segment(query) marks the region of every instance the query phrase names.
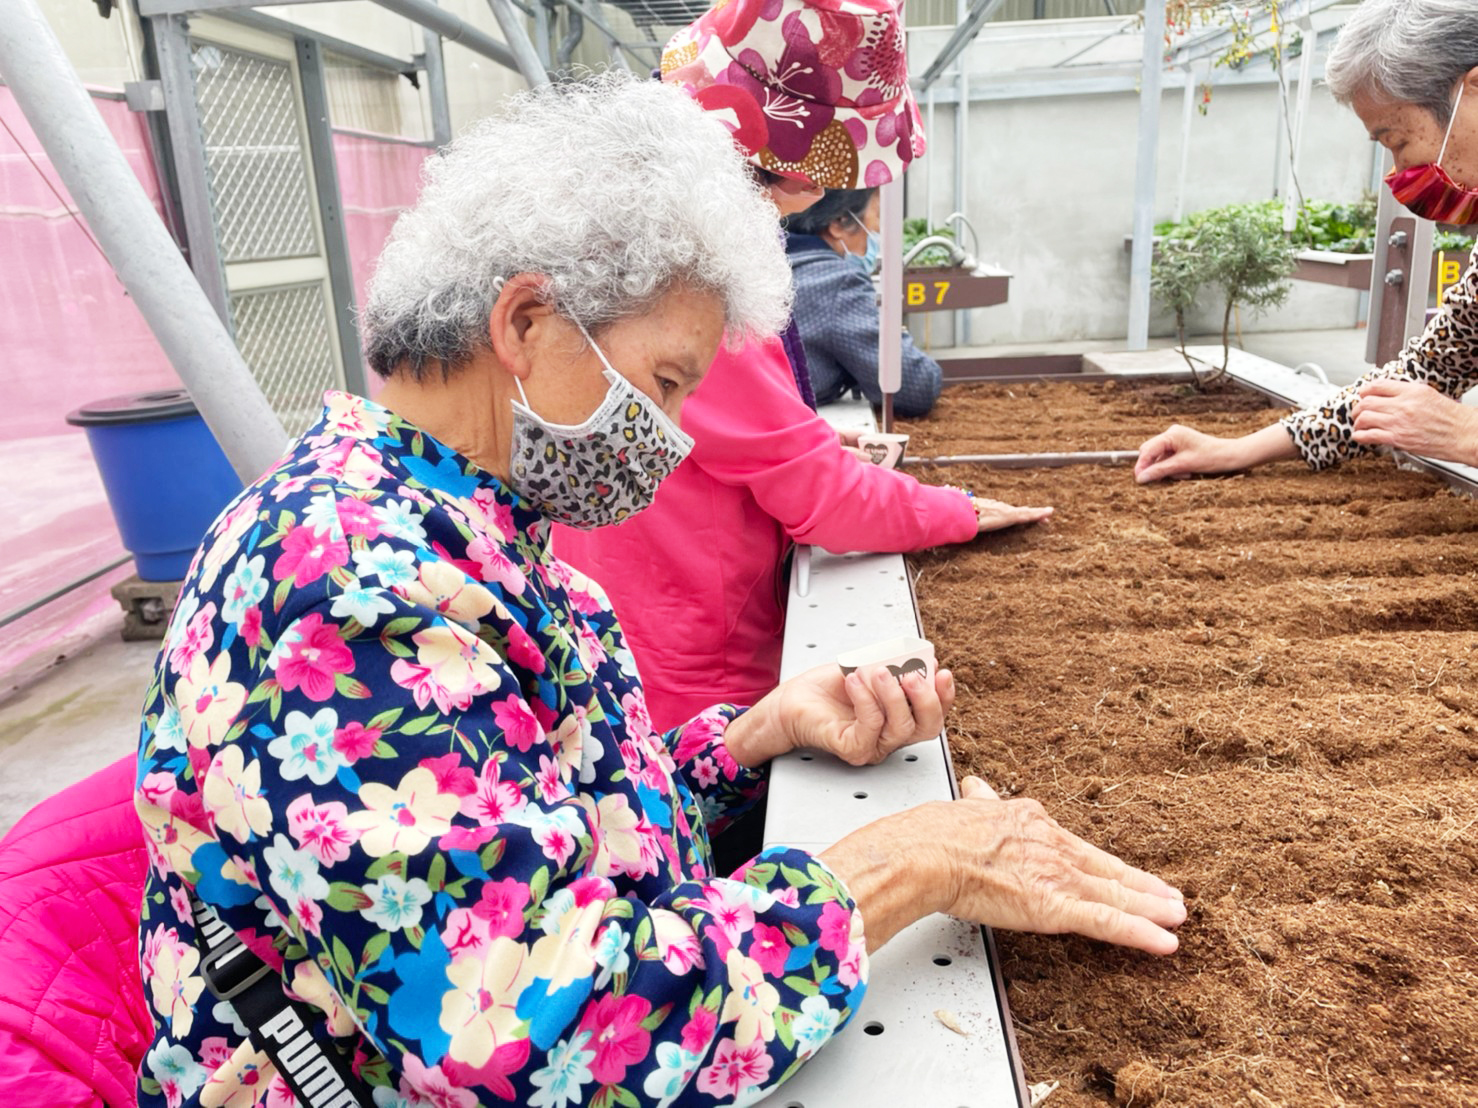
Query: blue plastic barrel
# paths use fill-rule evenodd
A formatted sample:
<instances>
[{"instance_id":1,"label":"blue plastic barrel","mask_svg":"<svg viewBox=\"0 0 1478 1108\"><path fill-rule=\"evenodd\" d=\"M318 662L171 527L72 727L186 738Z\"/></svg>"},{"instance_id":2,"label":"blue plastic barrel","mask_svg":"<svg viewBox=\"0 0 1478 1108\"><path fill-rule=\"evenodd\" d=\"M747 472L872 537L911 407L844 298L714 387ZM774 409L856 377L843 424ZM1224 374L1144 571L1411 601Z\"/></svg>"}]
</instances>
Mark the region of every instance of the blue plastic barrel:
<instances>
[{"instance_id":1,"label":"blue plastic barrel","mask_svg":"<svg viewBox=\"0 0 1478 1108\"><path fill-rule=\"evenodd\" d=\"M122 395L87 404L67 415L67 423L84 428L124 545L133 556L139 577L150 582L183 580L195 551L213 520L243 486L184 388Z\"/></svg>"}]
</instances>

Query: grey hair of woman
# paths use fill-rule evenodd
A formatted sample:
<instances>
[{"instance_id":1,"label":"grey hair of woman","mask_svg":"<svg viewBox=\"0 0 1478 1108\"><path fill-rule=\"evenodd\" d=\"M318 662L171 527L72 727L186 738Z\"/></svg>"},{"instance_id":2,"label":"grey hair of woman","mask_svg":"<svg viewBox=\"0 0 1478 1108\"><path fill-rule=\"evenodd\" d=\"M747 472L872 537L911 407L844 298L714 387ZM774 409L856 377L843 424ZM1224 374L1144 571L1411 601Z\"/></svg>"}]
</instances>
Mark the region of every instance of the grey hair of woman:
<instances>
[{"instance_id":1,"label":"grey hair of woman","mask_svg":"<svg viewBox=\"0 0 1478 1108\"><path fill-rule=\"evenodd\" d=\"M675 87L614 72L518 94L499 115L481 121L426 163L419 201L397 220L377 265L363 314L368 361L385 377L401 366L417 377L437 363L448 373L489 345L488 322L500 279L526 272L545 276L547 299L560 314L594 332L614 322L644 314L675 286L713 294L723 303L729 344L776 333L788 320L792 296L790 272L775 228L775 211L721 123Z\"/></svg>"},{"instance_id":2,"label":"grey hair of woman","mask_svg":"<svg viewBox=\"0 0 1478 1108\"><path fill-rule=\"evenodd\" d=\"M1336 99L1346 104L1363 91L1382 99L1413 103L1429 111L1444 128L1450 121L1456 86L1463 76L1478 64L1478 0L1364 0L1342 26L1326 64L1326 82Z\"/></svg>"}]
</instances>

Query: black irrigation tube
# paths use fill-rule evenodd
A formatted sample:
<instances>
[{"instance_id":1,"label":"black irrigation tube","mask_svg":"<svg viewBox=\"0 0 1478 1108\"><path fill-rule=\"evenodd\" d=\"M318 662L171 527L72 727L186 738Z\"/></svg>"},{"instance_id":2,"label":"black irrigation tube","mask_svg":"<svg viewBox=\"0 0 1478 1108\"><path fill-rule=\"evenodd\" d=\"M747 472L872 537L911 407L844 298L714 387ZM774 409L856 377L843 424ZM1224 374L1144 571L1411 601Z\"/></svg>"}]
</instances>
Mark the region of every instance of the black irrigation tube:
<instances>
[{"instance_id":1,"label":"black irrigation tube","mask_svg":"<svg viewBox=\"0 0 1478 1108\"><path fill-rule=\"evenodd\" d=\"M126 554L113 560L94 571L70 582L17 609L0 616L0 629L36 611L57 599L129 562L133 556Z\"/></svg>"}]
</instances>

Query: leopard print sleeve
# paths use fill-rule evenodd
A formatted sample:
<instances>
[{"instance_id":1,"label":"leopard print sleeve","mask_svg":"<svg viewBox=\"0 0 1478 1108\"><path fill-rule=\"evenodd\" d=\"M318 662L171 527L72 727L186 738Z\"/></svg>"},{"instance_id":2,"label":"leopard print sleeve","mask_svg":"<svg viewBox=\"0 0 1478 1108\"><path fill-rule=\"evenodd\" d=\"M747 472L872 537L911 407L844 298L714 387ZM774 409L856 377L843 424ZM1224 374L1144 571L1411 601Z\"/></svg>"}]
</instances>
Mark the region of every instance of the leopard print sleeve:
<instances>
[{"instance_id":1,"label":"leopard print sleeve","mask_svg":"<svg viewBox=\"0 0 1478 1108\"><path fill-rule=\"evenodd\" d=\"M1395 360L1364 375L1358 381L1330 397L1323 405L1297 412L1280 421L1305 461L1315 470L1325 469L1372 450L1354 441L1351 408L1361 385L1373 379L1392 378L1422 381L1455 400L1478 382L1478 243L1463 279L1448 291L1441 308L1420 335L1412 338Z\"/></svg>"}]
</instances>

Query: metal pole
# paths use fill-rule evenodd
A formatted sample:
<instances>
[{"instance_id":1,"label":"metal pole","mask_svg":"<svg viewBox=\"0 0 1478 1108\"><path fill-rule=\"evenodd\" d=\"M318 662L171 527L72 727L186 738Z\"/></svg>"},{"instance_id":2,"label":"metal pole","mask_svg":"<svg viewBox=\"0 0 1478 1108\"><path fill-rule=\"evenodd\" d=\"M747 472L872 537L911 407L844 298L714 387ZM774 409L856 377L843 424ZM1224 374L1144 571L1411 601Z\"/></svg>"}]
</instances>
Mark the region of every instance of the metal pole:
<instances>
[{"instance_id":1,"label":"metal pole","mask_svg":"<svg viewBox=\"0 0 1478 1108\"><path fill-rule=\"evenodd\" d=\"M936 159L926 158L924 166L925 178L925 200L926 206L925 221L926 231L931 231L934 226L933 214L935 210L935 201L933 165ZM935 113L936 99L933 85L926 92L926 134L931 137L934 135Z\"/></svg>"},{"instance_id":2,"label":"metal pole","mask_svg":"<svg viewBox=\"0 0 1478 1108\"><path fill-rule=\"evenodd\" d=\"M188 34L184 16L153 16L151 23L165 104L165 120L168 130L190 267L223 324L230 331L233 325L223 263L219 249L198 104L191 62Z\"/></svg>"},{"instance_id":3,"label":"metal pole","mask_svg":"<svg viewBox=\"0 0 1478 1108\"><path fill-rule=\"evenodd\" d=\"M1290 233L1296 228L1298 203L1303 197L1295 197L1305 121L1307 116L1313 73L1313 64L1317 41L1311 17L1304 15L1299 22L1303 43L1300 57L1297 98L1292 130L1292 137L1285 177L1283 227L1284 233Z\"/></svg>"},{"instance_id":4,"label":"metal pole","mask_svg":"<svg viewBox=\"0 0 1478 1108\"><path fill-rule=\"evenodd\" d=\"M892 431L892 401L902 382L901 353L903 293L902 255L903 250L904 187L900 176L880 188L881 257L882 273L879 327L878 378L883 398L883 431Z\"/></svg>"},{"instance_id":5,"label":"metal pole","mask_svg":"<svg viewBox=\"0 0 1478 1108\"><path fill-rule=\"evenodd\" d=\"M965 49L963 44L956 56L957 101L955 115L955 175L953 212L967 212L967 178L966 169L968 138L969 92L969 76L966 63ZM971 340L971 323L968 311L960 310L954 313L955 331L953 338L956 347L967 347ZM967 0L957 0L957 21L962 27L968 14Z\"/></svg>"},{"instance_id":6,"label":"metal pole","mask_svg":"<svg viewBox=\"0 0 1478 1108\"><path fill-rule=\"evenodd\" d=\"M534 9L535 28L534 33L534 48L546 72L552 65L551 25L553 14L549 5L543 0L535 0Z\"/></svg>"},{"instance_id":7,"label":"metal pole","mask_svg":"<svg viewBox=\"0 0 1478 1108\"><path fill-rule=\"evenodd\" d=\"M367 383L358 328L354 287L329 114L327 86L320 44L314 39L298 36L295 40L301 82L316 197L323 229L325 253L329 271L329 289L347 391L367 396Z\"/></svg>"},{"instance_id":8,"label":"metal pole","mask_svg":"<svg viewBox=\"0 0 1478 1108\"><path fill-rule=\"evenodd\" d=\"M525 27L514 10L509 0L487 0L520 70L531 88L549 84L550 80L547 71L542 63Z\"/></svg>"},{"instance_id":9,"label":"metal pole","mask_svg":"<svg viewBox=\"0 0 1478 1108\"><path fill-rule=\"evenodd\" d=\"M439 148L450 142L452 137L452 128L441 37L437 32L429 28L423 28L424 53L422 57L427 83L427 90L431 119L433 143Z\"/></svg>"},{"instance_id":10,"label":"metal pole","mask_svg":"<svg viewBox=\"0 0 1478 1108\"><path fill-rule=\"evenodd\" d=\"M279 458L287 437L214 309L182 257L98 113L34 0L0 0L0 72L117 274L145 318L238 475L246 482L255 479Z\"/></svg>"},{"instance_id":11,"label":"metal pole","mask_svg":"<svg viewBox=\"0 0 1478 1108\"><path fill-rule=\"evenodd\" d=\"M1174 219L1178 223L1184 218L1191 132L1194 114L1197 84L1194 78L1194 67L1188 64L1185 68L1186 72L1183 100L1181 154Z\"/></svg>"},{"instance_id":12,"label":"metal pole","mask_svg":"<svg viewBox=\"0 0 1478 1108\"><path fill-rule=\"evenodd\" d=\"M1127 348L1132 351L1147 350L1151 298L1150 277L1156 184L1156 175L1165 27L1166 0L1146 0L1144 12L1144 34L1134 215Z\"/></svg>"},{"instance_id":13,"label":"metal pole","mask_svg":"<svg viewBox=\"0 0 1478 1108\"><path fill-rule=\"evenodd\" d=\"M373 0L377 4L422 26L439 32L447 41L456 43L513 70L519 68L511 50L503 43L452 14L442 10L429 0Z\"/></svg>"}]
</instances>

